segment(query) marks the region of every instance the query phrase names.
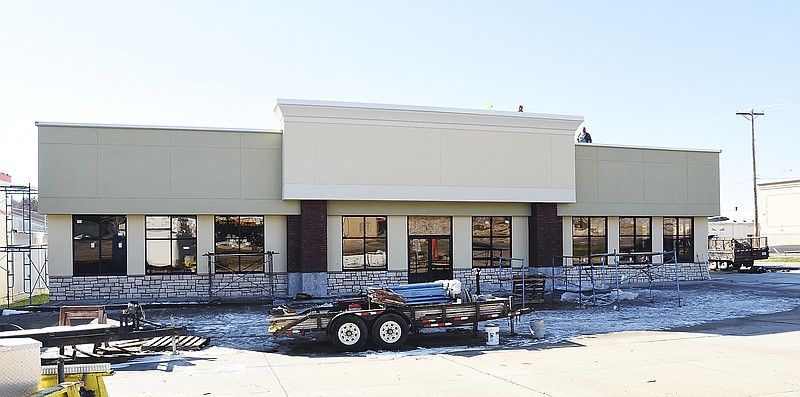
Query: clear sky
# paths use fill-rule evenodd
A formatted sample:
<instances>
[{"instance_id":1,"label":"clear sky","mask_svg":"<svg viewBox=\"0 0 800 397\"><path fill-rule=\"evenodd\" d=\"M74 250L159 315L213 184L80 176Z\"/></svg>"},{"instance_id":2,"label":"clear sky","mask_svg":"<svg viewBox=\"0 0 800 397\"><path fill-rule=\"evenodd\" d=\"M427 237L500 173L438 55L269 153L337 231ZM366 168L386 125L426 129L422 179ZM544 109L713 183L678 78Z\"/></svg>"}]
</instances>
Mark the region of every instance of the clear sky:
<instances>
[{"instance_id":1,"label":"clear sky","mask_svg":"<svg viewBox=\"0 0 800 397\"><path fill-rule=\"evenodd\" d=\"M800 178L799 128L800 113L800 1L397 1L20 1L0 0L0 171L11 174L14 183L37 183L37 121L276 129L273 111L276 98L368 102L477 109L492 101L495 110L514 110L521 104L530 112L581 115L596 143L721 150L721 204L723 215L739 208L738 218L752 219L752 191L749 122L734 112L754 109L767 113L755 122L759 182Z\"/></svg>"}]
</instances>

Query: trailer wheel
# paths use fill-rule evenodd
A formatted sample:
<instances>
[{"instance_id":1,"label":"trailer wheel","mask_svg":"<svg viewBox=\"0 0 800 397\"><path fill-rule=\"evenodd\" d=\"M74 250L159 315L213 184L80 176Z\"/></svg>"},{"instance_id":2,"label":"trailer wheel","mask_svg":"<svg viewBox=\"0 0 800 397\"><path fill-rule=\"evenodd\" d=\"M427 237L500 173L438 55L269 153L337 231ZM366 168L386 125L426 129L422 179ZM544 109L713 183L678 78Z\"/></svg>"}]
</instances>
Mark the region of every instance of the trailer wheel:
<instances>
[{"instance_id":1,"label":"trailer wheel","mask_svg":"<svg viewBox=\"0 0 800 397\"><path fill-rule=\"evenodd\" d=\"M367 329L364 321L360 318L353 315L345 315L339 317L334 320L331 326L330 333L331 341L337 349L345 351L357 351L361 349L366 342L367 338Z\"/></svg>"},{"instance_id":2,"label":"trailer wheel","mask_svg":"<svg viewBox=\"0 0 800 397\"><path fill-rule=\"evenodd\" d=\"M374 323L372 329L372 337L375 344L382 349L397 349L404 345L408 339L409 335L409 325L400 315L390 313L380 316Z\"/></svg>"}]
</instances>

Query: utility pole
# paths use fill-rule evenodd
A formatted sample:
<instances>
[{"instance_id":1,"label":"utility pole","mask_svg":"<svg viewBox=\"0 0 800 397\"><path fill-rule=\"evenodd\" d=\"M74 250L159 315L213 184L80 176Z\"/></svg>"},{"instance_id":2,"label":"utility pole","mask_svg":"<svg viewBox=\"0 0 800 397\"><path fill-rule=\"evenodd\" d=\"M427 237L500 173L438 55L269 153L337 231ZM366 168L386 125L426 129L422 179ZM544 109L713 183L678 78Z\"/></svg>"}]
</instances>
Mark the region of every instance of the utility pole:
<instances>
[{"instance_id":1,"label":"utility pole","mask_svg":"<svg viewBox=\"0 0 800 397\"><path fill-rule=\"evenodd\" d=\"M736 114L744 117L751 121L751 139L752 161L753 196L754 202L754 225L755 237L760 237L760 231L758 217L757 187L756 172L755 138L754 127L755 119L759 116L765 115L763 112L754 112L754 108L749 112L737 112Z\"/></svg>"}]
</instances>

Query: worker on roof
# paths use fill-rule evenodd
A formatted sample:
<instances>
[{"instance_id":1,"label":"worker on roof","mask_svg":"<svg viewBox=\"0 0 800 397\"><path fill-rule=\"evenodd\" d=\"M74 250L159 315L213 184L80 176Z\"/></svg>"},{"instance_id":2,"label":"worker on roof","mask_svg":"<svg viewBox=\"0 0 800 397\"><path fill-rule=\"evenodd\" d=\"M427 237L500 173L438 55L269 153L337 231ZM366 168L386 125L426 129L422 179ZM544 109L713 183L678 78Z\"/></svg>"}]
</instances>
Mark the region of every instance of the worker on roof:
<instances>
[{"instance_id":1,"label":"worker on roof","mask_svg":"<svg viewBox=\"0 0 800 397\"><path fill-rule=\"evenodd\" d=\"M592 139L590 134L587 132L586 127L583 127L582 132L578 135L577 140L577 142L584 143L592 143Z\"/></svg>"}]
</instances>

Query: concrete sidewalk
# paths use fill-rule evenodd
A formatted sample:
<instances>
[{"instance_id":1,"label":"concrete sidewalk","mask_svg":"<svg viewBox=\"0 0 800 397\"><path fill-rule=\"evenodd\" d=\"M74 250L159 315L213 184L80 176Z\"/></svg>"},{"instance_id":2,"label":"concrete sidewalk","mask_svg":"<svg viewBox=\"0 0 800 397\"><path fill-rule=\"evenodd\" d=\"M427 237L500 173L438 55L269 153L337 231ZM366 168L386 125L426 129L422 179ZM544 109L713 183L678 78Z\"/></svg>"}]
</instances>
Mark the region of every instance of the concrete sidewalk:
<instances>
[{"instance_id":1,"label":"concrete sidewalk","mask_svg":"<svg viewBox=\"0 0 800 397\"><path fill-rule=\"evenodd\" d=\"M581 337L563 343L532 348L512 349L501 348L429 354L410 352L388 352L371 355L299 356L215 348L178 360L133 365L106 379L110 395L115 397L164 395L193 396L240 396L244 395L295 396L408 396L431 395L564 396L616 396L621 394L637 396L729 396L800 395L800 308L788 312L729 320L673 331L629 332Z\"/></svg>"}]
</instances>

